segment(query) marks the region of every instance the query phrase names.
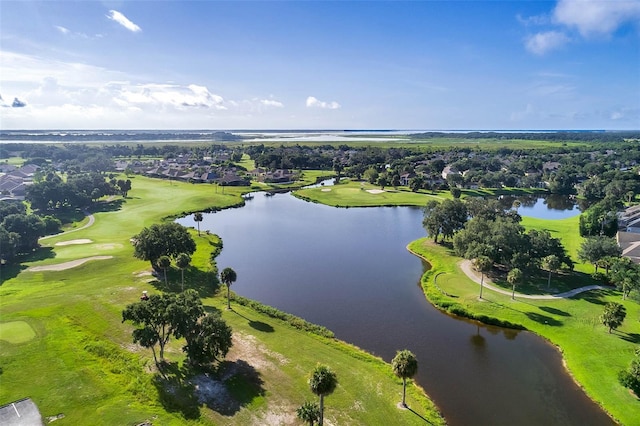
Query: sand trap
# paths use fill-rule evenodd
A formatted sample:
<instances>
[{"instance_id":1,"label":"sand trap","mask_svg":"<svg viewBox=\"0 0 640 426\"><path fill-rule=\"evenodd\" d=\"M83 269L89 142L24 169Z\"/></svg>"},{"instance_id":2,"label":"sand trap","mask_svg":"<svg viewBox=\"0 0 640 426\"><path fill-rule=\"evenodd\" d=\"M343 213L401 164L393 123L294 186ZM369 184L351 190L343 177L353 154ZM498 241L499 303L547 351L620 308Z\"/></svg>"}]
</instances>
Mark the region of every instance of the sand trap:
<instances>
[{"instance_id":1,"label":"sand trap","mask_svg":"<svg viewBox=\"0 0 640 426\"><path fill-rule=\"evenodd\" d=\"M384 190L376 189L371 189L366 191L372 194L378 194L386 192Z\"/></svg>"},{"instance_id":2,"label":"sand trap","mask_svg":"<svg viewBox=\"0 0 640 426\"><path fill-rule=\"evenodd\" d=\"M324 188L320 191L325 192L329 192L332 190L329 188Z\"/></svg>"},{"instance_id":3,"label":"sand trap","mask_svg":"<svg viewBox=\"0 0 640 426\"><path fill-rule=\"evenodd\" d=\"M92 240L88 239L77 239L75 240L64 241L56 243L55 242L55 246L64 246L68 245L85 244L92 243Z\"/></svg>"},{"instance_id":4,"label":"sand trap","mask_svg":"<svg viewBox=\"0 0 640 426\"><path fill-rule=\"evenodd\" d=\"M58 264L39 266L29 268L25 271L35 272L46 271L61 271L73 268L81 265L89 261L96 260L104 260L113 258L113 256L94 256L92 257L84 258L62 263Z\"/></svg>"}]
</instances>

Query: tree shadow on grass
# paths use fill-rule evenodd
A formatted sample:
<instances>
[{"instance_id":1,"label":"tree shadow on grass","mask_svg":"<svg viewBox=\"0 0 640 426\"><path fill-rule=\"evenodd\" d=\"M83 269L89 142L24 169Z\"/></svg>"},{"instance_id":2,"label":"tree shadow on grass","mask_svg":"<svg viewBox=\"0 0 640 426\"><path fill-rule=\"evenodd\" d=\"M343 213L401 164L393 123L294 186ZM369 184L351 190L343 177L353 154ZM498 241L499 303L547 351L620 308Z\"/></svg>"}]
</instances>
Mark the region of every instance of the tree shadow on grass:
<instances>
[{"instance_id":1,"label":"tree shadow on grass","mask_svg":"<svg viewBox=\"0 0 640 426\"><path fill-rule=\"evenodd\" d=\"M568 312L555 308L546 306L541 306L540 309L551 314L568 317L571 316Z\"/></svg>"},{"instance_id":2,"label":"tree shadow on grass","mask_svg":"<svg viewBox=\"0 0 640 426\"><path fill-rule=\"evenodd\" d=\"M541 324L543 324L553 326L563 326L563 323L549 316L544 315L533 312L526 312L525 315L530 319Z\"/></svg>"},{"instance_id":3,"label":"tree shadow on grass","mask_svg":"<svg viewBox=\"0 0 640 426\"><path fill-rule=\"evenodd\" d=\"M122 206L125 200L121 198L109 201L103 201L95 203L91 208L91 211L95 213L98 212L110 212L122 210Z\"/></svg>"},{"instance_id":4,"label":"tree shadow on grass","mask_svg":"<svg viewBox=\"0 0 640 426\"><path fill-rule=\"evenodd\" d=\"M27 265L15 264L6 264L0 266L0 286L6 281L10 279L14 278L21 272L27 268Z\"/></svg>"},{"instance_id":5,"label":"tree shadow on grass","mask_svg":"<svg viewBox=\"0 0 640 426\"><path fill-rule=\"evenodd\" d=\"M199 403L224 416L232 416L242 408L250 403L256 398L265 394L264 383L259 372L244 360L224 361L218 366L217 374L200 374L191 379L196 387L196 393Z\"/></svg>"},{"instance_id":6,"label":"tree shadow on grass","mask_svg":"<svg viewBox=\"0 0 640 426\"><path fill-rule=\"evenodd\" d=\"M41 247L29 254L20 256L16 259L18 263L6 264L0 266L0 286L6 281L17 276L21 272L27 269L27 266L20 263L19 262L31 262L54 258L56 255L52 247Z\"/></svg>"},{"instance_id":7,"label":"tree shadow on grass","mask_svg":"<svg viewBox=\"0 0 640 426\"><path fill-rule=\"evenodd\" d=\"M636 333L621 333L621 338L626 341L636 344L640 343L640 334Z\"/></svg>"},{"instance_id":8,"label":"tree shadow on grass","mask_svg":"<svg viewBox=\"0 0 640 426\"><path fill-rule=\"evenodd\" d=\"M275 331L273 327L269 324L259 321L255 321L243 315L238 312L232 310L232 312L241 317L247 320L249 325L253 328L259 331L264 332L268 332L270 333Z\"/></svg>"},{"instance_id":9,"label":"tree shadow on grass","mask_svg":"<svg viewBox=\"0 0 640 426\"><path fill-rule=\"evenodd\" d=\"M587 292L581 293L573 297L573 299L578 300L584 300L590 303L600 305L605 305L606 301L604 297L607 291L603 290L593 290Z\"/></svg>"},{"instance_id":10,"label":"tree shadow on grass","mask_svg":"<svg viewBox=\"0 0 640 426\"><path fill-rule=\"evenodd\" d=\"M406 409L411 412L423 421L428 424L432 424L428 419L424 417L420 414L411 408L407 406Z\"/></svg>"},{"instance_id":11,"label":"tree shadow on grass","mask_svg":"<svg viewBox=\"0 0 640 426\"><path fill-rule=\"evenodd\" d=\"M220 284L215 274L211 271L203 271L195 267L191 266L185 269L184 278L184 290L191 289L196 290L201 298L213 297L218 291ZM149 283L159 290L165 292L178 293L182 292L182 282L180 269L173 268L167 271L167 285L165 285L164 275L164 271L158 271L155 281Z\"/></svg>"},{"instance_id":12,"label":"tree shadow on grass","mask_svg":"<svg viewBox=\"0 0 640 426\"><path fill-rule=\"evenodd\" d=\"M158 391L161 403L166 410L170 412L179 412L185 419L192 420L200 418L200 407L196 391L196 386L187 378L191 375L191 371L185 367L181 367L176 363L165 363L159 366L160 372L153 379L153 383Z\"/></svg>"}]
</instances>

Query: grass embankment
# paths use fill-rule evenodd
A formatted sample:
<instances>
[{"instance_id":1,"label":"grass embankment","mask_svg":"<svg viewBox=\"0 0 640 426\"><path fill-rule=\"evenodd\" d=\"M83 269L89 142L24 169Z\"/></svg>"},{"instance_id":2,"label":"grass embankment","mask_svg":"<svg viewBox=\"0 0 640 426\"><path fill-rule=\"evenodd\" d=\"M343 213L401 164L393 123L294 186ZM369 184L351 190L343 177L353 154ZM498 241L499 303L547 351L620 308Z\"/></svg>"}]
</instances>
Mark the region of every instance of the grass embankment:
<instances>
[{"instance_id":1,"label":"grass embankment","mask_svg":"<svg viewBox=\"0 0 640 426\"><path fill-rule=\"evenodd\" d=\"M396 188L388 186L384 188L362 181L352 181L344 178L338 185L303 189L293 192L296 197L309 201L336 207L369 207L392 206L425 206L429 200L434 200L452 199L453 197L450 191L441 191L421 190L414 192L404 185ZM462 189L461 194L462 199L471 196L485 197L489 196L508 195L531 194L545 192L533 189L511 188L501 189Z\"/></svg>"},{"instance_id":2,"label":"grass embankment","mask_svg":"<svg viewBox=\"0 0 640 426\"><path fill-rule=\"evenodd\" d=\"M234 304L234 311L221 311L235 332L235 345L223 366L230 401L221 408L214 402L200 403L192 397L193 386L183 379L184 369L177 369L183 359L179 342L172 342L165 353L173 368L168 380L161 380L155 373L151 351L132 344L131 324L121 324L121 311L127 304L138 301L141 291L177 291L180 287L180 271L174 270L169 273L169 289L151 276L149 263L135 259L129 239L143 227L184 212L231 206L241 202L239 188L225 188L224 194L210 185L194 185L135 177L129 198L118 209L115 201L103 212L96 212L94 226L41 241L46 247L22 266L3 270L0 291L1 328L0 339L0 404L29 396L34 400L45 417L64 413L58 424L136 424L146 420L163 425L202 424L296 424L295 409L306 400L314 400L305 380L318 361L335 369L340 385L326 401L326 416L333 424L424 424L423 416L435 425L444 423L419 387L411 386L409 403L416 413L395 408L401 394L401 381L393 376L388 364L349 345L301 331L249 308ZM199 290L207 309L222 308L226 301L213 290L214 277L209 264L209 254L220 246L216 236L192 232L198 246L191 267L185 271L185 286ZM71 269L60 271L28 272L26 267L56 264L75 259L106 255L113 258L93 261ZM85 240L84 244L55 245L69 240Z\"/></svg>"},{"instance_id":3,"label":"grass embankment","mask_svg":"<svg viewBox=\"0 0 640 426\"><path fill-rule=\"evenodd\" d=\"M590 397L597 402L616 419L626 425L637 424L640 418L640 402L618 383L617 376L619 371L627 368L633 356L634 350L640 342L640 308L637 302L629 300L623 302L620 292L613 290L600 290L583 293L571 299L555 300L542 300L520 299L512 300L510 296L497 293L485 288L482 302L478 299L479 285L467 277L458 266L460 259L453 255L449 249L424 238L411 243L409 249L430 262L433 268L422 277L422 286L427 298L435 305L448 312L473 318L478 318L490 323L508 323L520 325L544 337L560 348L569 371ZM610 335L598 319L604 304L610 301L622 302L627 310L627 318L622 327ZM525 225L558 230L570 222L559 224L554 221L526 220ZM567 238L570 248L577 232L572 227L572 233L563 234L571 237ZM579 269L588 270L590 265L579 265ZM570 253L575 257L575 251L570 249Z\"/></svg>"}]
</instances>

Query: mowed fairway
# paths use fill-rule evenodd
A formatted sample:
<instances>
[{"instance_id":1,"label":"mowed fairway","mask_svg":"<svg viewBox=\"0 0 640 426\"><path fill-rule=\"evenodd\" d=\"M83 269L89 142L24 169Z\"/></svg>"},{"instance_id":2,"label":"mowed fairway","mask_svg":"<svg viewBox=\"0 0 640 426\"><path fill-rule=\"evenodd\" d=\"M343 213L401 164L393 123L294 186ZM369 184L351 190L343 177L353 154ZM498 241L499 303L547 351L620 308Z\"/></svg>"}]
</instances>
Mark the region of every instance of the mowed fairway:
<instances>
[{"instance_id":1,"label":"mowed fairway","mask_svg":"<svg viewBox=\"0 0 640 426\"><path fill-rule=\"evenodd\" d=\"M155 425L211 424L249 425L254 424L301 424L295 417L295 409L306 400L316 400L308 389L307 376L319 361L328 365L337 373L339 384L335 394L326 398L326 418L333 424L365 425L374 424L424 424L423 417L433 424L443 424L442 420L422 391L415 386L409 386L409 404L415 412L397 409L396 405L401 396L401 381L392 375L390 365L341 342L308 334L244 307L234 305L234 311L226 311L224 298L215 294L209 255L218 242L216 236L191 232L198 245L191 267L185 271L185 287L198 289L208 309L221 308L224 317L233 328L236 343L225 363L226 371L243 370L244 374L229 374L227 388L235 403L223 411L211 401L199 401L182 393L183 389L193 390L194 385L184 381L168 386L156 377L151 351L132 344L131 324L121 322L121 311L128 304L138 301L142 290L156 292L166 290L163 282L152 277L149 263L134 259L130 238L144 228L167 217L209 208L223 208L241 203L240 189L225 188L224 192L210 185L193 185L138 177L132 178L133 188L120 208L94 213L95 223L88 228L42 240L43 249L19 267L3 269L0 290L0 307L2 318L0 329L0 405L25 397L32 397L44 417L65 414L55 423L62 425L94 424L99 425L138 424L148 420ZM91 257L100 257L67 269L27 271L31 267L51 266ZM171 341L166 354L168 360L180 364L184 357L180 349L181 342ZM169 271L169 292L180 289L180 271Z\"/></svg>"}]
</instances>

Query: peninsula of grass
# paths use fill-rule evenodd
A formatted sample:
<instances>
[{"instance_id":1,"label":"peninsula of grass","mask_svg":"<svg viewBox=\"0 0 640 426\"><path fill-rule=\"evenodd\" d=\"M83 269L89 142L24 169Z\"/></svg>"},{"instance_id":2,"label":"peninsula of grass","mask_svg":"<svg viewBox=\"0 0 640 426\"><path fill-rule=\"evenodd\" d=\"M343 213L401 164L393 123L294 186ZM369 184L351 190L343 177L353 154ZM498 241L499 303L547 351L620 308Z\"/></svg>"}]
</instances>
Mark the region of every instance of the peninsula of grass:
<instances>
[{"instance_id":1,"label":"peninsula of grass","mask_svg":"<svg viewBox=\"0 0 640 426\"><path fill-rule=\"evenodd\" d=\"M44 418L64 414L56 423L62 425L91 424L102 425L150 423L160 425L211 424L239 425L296 423L295 411L305 400L317 400L307 387L307 376L318 363L327 364L337 373L339 384L334 394L325 399L325 417L333 424L365 425L380 424L445 424L436 409L419 387L412 385L408 391L408 403L413 411L397 409L402 391L401 380L393 375L389 364L346 343L297 329L286 322L233 302L233 311L225 310L224 290L218 294L210 254L219 251L221 243L214 234L191 232L198 245L192 263L185 273L185 288L195 288L200 294L207 310L220 309L224 318L234 330L234 346L221 367L226 386L210 381L206 377L217 377L215 372L192 371L185 364L180 342L172 341L165 353L170 363L166 379L158 374L150 351L132 343L132 325L122 322L121 312L126 305L138 301L141 292L180 291L180 271L170 270L168 286L152 276L149 263L134 259L130 238L145 226L188 212L234 206L242 203L241 188L221 188L151 179L135 176L128 199L105 204L102 211L93 212L95 223L90 227L43 240L43 248L19 266L1 270L0 309L2 315L0 349L0 404L28 397L33 398ZM55 264L93 256L112 256L66 270L30 272L27 267ZM213 394L205 401L199 401L194 394L195 384ZM202 382L189 382L188 377L201 378ZM72 240L79 244L56 245Z\"/></svg>"},{"instance_id":2,"label":"peninsula of grass","mask_svg":"<svg viewBox=\"0 0 640 426\"><path fill-rule=\"evenodd\" d=\"M640 339L640 307L635 300L622 300L621 293L612 289L589 291L569 299L553 300L512 299L508 296L484 288L483 299L479 300L479 285L466 276L459 266L461 258L455 256L449 248L435 244L430 239L424 238L413 242L408 247L410 251L428 261L432 267L422 278L421 283L427 299L442 310L451 314L476 319L488 323L525 328L545 338L561 350L567 368L570 373L592 399L602 406L611 416L622 424L637 424L640 414L640 401L617 382L618 372L628 367ZM611 301L623 303L627 311L627 318L619 329L610 334L598 319L605 303ZM561 221L525 220L525 225L557 231L568 224L557 223ZM593 283L588 275L578 272L593 269L590 265L577 265L576 274L584 280L573 283L572 288ZM578 234L574 229L565 235L569 247L575 247L575 242L570 241ZM570 248L569 252L575 260L575 251ZM565 279L556 277L554 281Z\"/></svg>"}]
</instances>

